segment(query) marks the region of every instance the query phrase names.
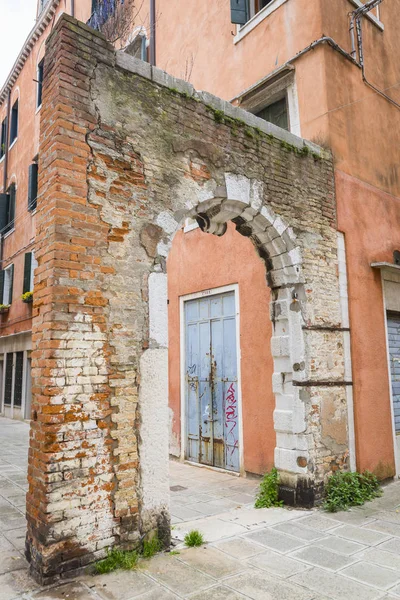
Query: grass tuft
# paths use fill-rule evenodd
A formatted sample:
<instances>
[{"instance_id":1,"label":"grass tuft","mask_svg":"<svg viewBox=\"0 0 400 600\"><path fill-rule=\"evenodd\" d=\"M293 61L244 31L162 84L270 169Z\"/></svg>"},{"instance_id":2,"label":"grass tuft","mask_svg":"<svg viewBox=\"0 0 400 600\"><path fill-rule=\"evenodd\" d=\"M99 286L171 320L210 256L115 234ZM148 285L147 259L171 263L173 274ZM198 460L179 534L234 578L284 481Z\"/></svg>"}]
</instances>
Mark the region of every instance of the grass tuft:
<instances>
[{"instance_id":1,"label":"grass tuft","mask_svg":"<svg viewBox=\"0 0 400 600\"><path fill-rule=\"evenodd\" d=\"M325 489L325 499L324 508L330 512L336 512L342 510L346 510L352 506L359 506L364 504L364 503L382 495L382 491L376 476L367 470L362 473L352 472L339 472L332 475L329 479Z\"/></svg>"},{"instance_id":2,"label":"grass tuft","mask_svg":"<svg viewBox=\"0 0 400 600\"><path fill-rule=\"evenodd\" d=\"M259 492L256 498L255 504L255 508L261 508L280 507L283 505L283 501L279 500L278 496L279 492L279 479L278 472L276 468L272 468L271 472L265 474L260 484Z\"/></svg>"},{"instance_id":3,"label":"grass tuft","mask_svg":"<svg viewBox=\"0 0 400 600\"><path fill-rule=\"evenodd\" d=\"M162 548L162 544L160 540L156 537L153 537L151 540L147 541L145 539L143 546L142 556L145 558L150 558L160 551Z\"/></svg>"},{"instance_id":4,"label":"grass tuft","mask_svg":"<svg viewBox=\"0 0 400 600\"><path fill-rule=\"evenodd\" d=\"M108 550L108 557L94 564L97 574L102 574L109 573L118 569L130 570L136 567L138 560L138 555L136 551L125 551L113 548Z\"/></svg>"},{"instance_id":5,"label":"grass tuft","mask_svg":"<svg viewBox=\"0 0 400 600\"><path fill-rule=\"evenodd\" d=\"M185 543L188 547L197 547L202 545L205 541L203 536L202 533L197 530L192 530L186 534L184 539Z\"/></svg>"}]
</instances>

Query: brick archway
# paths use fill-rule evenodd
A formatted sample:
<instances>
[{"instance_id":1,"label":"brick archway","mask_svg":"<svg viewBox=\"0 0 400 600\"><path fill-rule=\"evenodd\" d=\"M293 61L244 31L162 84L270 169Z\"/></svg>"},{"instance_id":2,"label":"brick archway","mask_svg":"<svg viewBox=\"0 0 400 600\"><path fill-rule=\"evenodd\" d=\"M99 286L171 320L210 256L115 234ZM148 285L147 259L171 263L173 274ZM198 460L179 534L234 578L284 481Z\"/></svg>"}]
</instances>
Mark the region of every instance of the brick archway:
<instances>
[{"instance_id":1,"label":"brick archway","mask_svg":"<svg viewBox=\"0 0 400 600\"><path fill-rule=\"evenodd\" d=\"M114 49L101 36L64 14L48 39L42 109L37 223L33 337L33 392L29 471L27 554L33 575L40 581L52 582L104 556L107 546L133 547L155 527L166 542L169 536L168 493L167 345L166 258L175 232L186 215L196 217L204 230L220 236L231 219L240 233L250 237L263 260L272 294L271 313L274 329L271 349L274 359L273 389L276 397L275 424L277 439L276 460L287 501L310 506L317 500L324 480L334 468L346 468L348 445L343 343L338 282L337 240L332 160L324 151L193 87Z\"/></svg>"}]
</instances>

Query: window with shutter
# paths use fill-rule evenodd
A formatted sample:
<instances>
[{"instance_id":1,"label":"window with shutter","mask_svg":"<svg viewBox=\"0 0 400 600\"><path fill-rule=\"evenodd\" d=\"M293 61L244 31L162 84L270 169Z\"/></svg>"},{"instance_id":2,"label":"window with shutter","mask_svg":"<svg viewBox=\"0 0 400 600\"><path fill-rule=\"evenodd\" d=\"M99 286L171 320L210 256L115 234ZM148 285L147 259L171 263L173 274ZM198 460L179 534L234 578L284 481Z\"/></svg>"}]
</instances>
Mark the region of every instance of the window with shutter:
<instances>
[{"instance_id":1,"label":"window with shutter","mask_svg":"<svg viewBox=\"0 0 400 600\"><path fill-rule=\"evenodd\" d=\"M44 68L44 59L43 59L39 62L37 70L37 107L40 107L42 103L42 90L43 86Z\"/></svg>"},{"instance_id":2,"label":"window with shutter","mask_svg":"<svg viewBox=\"0 0 400 600\"><path fill-rule=\"evenodd\" d=\"M15 359L15 364L14 387L14 400L13 405L16 407L21 407L22 403L22 398L23 376L23 352L16 352Z\"/></svg>"},{"instance_id":3,"label":"window with shutter","mask_svg":"<svg viewBox=\"0 0 400 600\"><path fill-rule=\"evenodd\" d=\"M18 120L19 112L18 108L19 104L18 99L14 104L11 111L11 117L10 138L10 145L17 139L18 133Z\"/></svg>"},{"instance_id":4,"label":"window with shutter","mask_svg":"<svg viewBox=\"0 0 400 600\"><path fill-rule=\"evenodd\" d=\"M8 223L9 201L9 194L3 192L0 196L0 235L5 235Z\"/></svg>"},{"instance_id":5,"label":"window with shutter","mask_svg":"<svg viewBox=\"0 0 400 600\"><path fill-rule=\"evenodd\" d=\"M15 214L16 192L16 187L14 183L10 185L7 191L7 202L5 210L6 210L6 224L2 232L4 234L14 229L15 221Z\"/></svg>"},{"instance_id":6,"label":"window with shutter","mask_svg":"<svg viewBox=\"0 0 400 600\"><path fill-rule=\"evenodd\" d=\"M249 8L250 10L249 0L230 0L231 10L231 22L239 25L243 25L247 22L250 17L250 13Z\"/></svg>"},{"instance_id":7,"label":"window with shutter","mask_svg":"<svg viewBox=\"0 0 400 600\"><path fill-rule=\"evenodd\" d=\"M25 254L24 270L23 289L23 293L29 292L33 291L34 285L34 272L38 264L34 256L34 252L29 252Z\"/></svg>"},{"instance_id":8,"label":"window with shutter","mask_svg":"<svg viewBox=\"0 0 400 600\"><path fill-rule=\"evenodd\" d=\"M4 156L6 151L7 137L7 118L5 118L2 122L1 126L0 141L0 159Z\"/></svg>"},{"instance_id":9,"label":"window with shutter","mask_svg":"<svg viewBox=\"0 0 400 600\"><path fill-rule=\"evenodd\" d=\"M4 404L10 406L11 406L12 396L12 389L13 367L13 353L7 353L6 356L5 379L4 396Z\"/></svg>"},{"instance_id":10,"label":"window with shutter","mask_svg":"<svg viewBox=\"0 0 400 600\"><path fill-rule=\"evenodd\" d=\"M14 266L15 265L11 264L3 271L4 275L3 292L3 304L8 305L12 304L13 288L14 270Z\"/></svg>"},{"instance_id":11,"label":"window with shutter","mask_svg":"<svg viewBox=\"0 0 400 600\"><path fill-rule=\"evenodd\" d=\"M29 165L28 178L28 210L31 211L35 210L37 206L38 181L38 163L33 163Z\"/></svg>"}]
</instances>

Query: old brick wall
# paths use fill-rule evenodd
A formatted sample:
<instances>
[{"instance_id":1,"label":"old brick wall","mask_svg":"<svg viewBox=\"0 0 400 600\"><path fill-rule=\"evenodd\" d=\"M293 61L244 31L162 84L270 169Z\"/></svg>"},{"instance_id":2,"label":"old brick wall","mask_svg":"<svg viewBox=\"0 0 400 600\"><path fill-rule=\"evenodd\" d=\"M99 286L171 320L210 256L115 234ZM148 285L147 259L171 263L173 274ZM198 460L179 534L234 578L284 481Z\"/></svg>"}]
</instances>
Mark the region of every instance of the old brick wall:
<instances>
[{"instance_id":1,"label":"old brick wall","mask_svg":"<svg viewBox=\"0 0 400 600\"><path fill-rule=\"evenodd\" d=\"M250 236L266 266L274 300L270 309L274 327L271 351L274 357L275 425L277 432L276 460L289 500L311 504L331 465L346 465L347 437L340 307L338 289L335 208L332 159L324 151L207 94L196 93L191 86L112 49L102 37L66 15L56 25L47 45L41 128L37 253L33 334L33 416L30 449L27 552L34 576L48 582L77 570L105 554L107 545L136 546L147 532L156 529L167 543L169 536L167 334L166 259L174 234L187 215L198 216L205 230L222 235L227 220L233 220L241 234ZM324 419L335 427L320 426Z\"/></svg>"}]
</instances>

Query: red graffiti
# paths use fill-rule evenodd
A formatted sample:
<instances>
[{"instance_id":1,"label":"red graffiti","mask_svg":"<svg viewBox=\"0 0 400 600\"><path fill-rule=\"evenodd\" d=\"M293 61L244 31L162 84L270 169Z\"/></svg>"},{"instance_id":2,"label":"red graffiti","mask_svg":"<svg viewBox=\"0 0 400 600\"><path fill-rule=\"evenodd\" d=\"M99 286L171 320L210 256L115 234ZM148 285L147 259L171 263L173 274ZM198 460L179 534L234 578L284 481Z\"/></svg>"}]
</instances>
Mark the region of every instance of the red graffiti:
<instances>
[{"instance_id":1,"label":"red graffiti","mask_svg":"<svg viewBox=\"0 0 400 600\"><path fill-rule=\"evenodd\" d=\"M228 389L226 398L225 409L225 423L227 430L227 434L226 439L227 443L231 442L230 455L231 453L231 457L238 446L238 442L234 433L236 429L237 425L237 419L238 417L236 407L237 403L235 391L233 382Z\"/></svg>"}]
</instances>

